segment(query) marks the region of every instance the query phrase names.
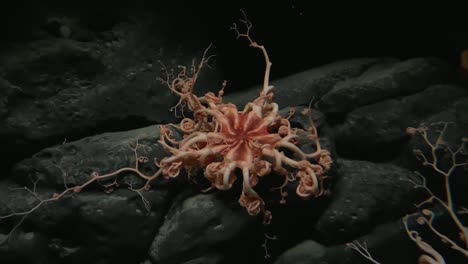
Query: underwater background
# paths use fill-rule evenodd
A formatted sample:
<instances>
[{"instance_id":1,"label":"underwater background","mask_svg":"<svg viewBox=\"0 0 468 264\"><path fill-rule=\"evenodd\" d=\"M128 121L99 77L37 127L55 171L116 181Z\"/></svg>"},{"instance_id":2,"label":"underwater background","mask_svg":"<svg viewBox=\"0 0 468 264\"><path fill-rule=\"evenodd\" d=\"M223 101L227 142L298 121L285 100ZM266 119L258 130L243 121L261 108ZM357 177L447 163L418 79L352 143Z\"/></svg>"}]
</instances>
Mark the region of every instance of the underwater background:
<instances>
[{"instance_id":1,"label":"underwater background","mask_svg":"<svg viewBox=\"0 0 468 264\"><path fill-rule=\"evenodd\" d=\"M254 1L52 1L18 1L0 4L0 156L0 263L143 263L147 264L204 263L372 263L356 250L364 244L377 263L417 263L428 251L409 236L421 238L429 245L449 263L466 263L468 258L466 236L468 199L465 193L468 185L468 33L461 6L409 6L393 3L366 5L336 3L329 6L304 0ZM231 29L233 23L242 23L244 13L252 25L249 35L266 49L272 63L270 78L279 112L285 118L293 106L296 112L289 120L294 127L307 128L311 120L300 115L301 111L310 111L321 143L330 153L333 162L327 180L326 196L301 199L295 195L295 186L287 188L286 204L278 192L259 184L258 189L273 217L270 225L263 225L261 217L249 215L238 203L242 176L238 178L232 190L204 192L203 172L156 181L150 190L138 190L143 183L134 173L122 173L116 181L90 185L82 190L49 202L43 202L68 188L86 183L93 171L110 172L141 162L136 156L159 160L169 155L158 143L160 136L159 125L180 122L186 113L174 111L179 99L160 79L169 70L198 64L205 50L211 58L202 70L192 92L198 96L218 92L225 82L223 102L235 104L239 110L257 98L264 80L265 60L261 52ZM156 161L138 167L141 172L152 175L158 168ZM298 145L303 152L315 150L308 142L298 141ZM460 246L460 250L451 249L448 240Z\"/></svg>"}]
</instances>

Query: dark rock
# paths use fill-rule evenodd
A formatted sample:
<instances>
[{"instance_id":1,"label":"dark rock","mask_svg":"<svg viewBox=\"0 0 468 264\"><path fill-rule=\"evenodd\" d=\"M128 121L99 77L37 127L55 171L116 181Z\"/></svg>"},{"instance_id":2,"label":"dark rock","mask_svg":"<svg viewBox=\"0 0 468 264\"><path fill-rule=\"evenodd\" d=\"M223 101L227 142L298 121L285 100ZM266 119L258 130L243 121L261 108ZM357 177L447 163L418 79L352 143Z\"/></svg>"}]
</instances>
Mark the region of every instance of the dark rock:
<instances>
[{"instance_id":1,"label":"dark rock","mask_svg":"<svg viewBox=\"0 0 468 264\"><path fill-rule=\"evenodd\" d=\"M308 240L301 243L290 249L281 255L275 263L276 264L284 264L288 263L301 264L312 263L317 262L323 259L327 251L326 247L312 240ZM345 263L344 261L339 263Z\"/></svg>"},{"instance_id":2,"label":"dark rock","mask_svg":"<svg viewBox=\"0 0 468 264\"><path fill-rule=\"evenodd\" d=\"M21 94L22 90L20 87L13 85L8 81L0 77L0 118L4 118L4 117L8 112L8 108L17 97Z\"/></svg>"},{"instance_id":3,"label":"dark rock","mask_svg":"<svg viewBox=\"0 0 468 264\"><path fill-rule=\"evenodd\" d=\"M237 238L245 231L252 219L243 211L230 209L220 200L214 194L199 194L188 198L172 210L166 218L164 223L153 242L149 252L151 260L156 263L179 263L203 256L215 248L222 252L224 245Z\"/></svg>"},{"instance_id":4,"label":"dark rock","mask_svg":"<svg viewBox=\"0 0 468 264\"><path fill-rule=\"evenodd\" d=\"M354 157L363 157L371 159L384 158L390 157L400 150L401 146L407 138L406 132L406 128L410 126L416 126L422 121L431 115L447 109L459 99L468 96L468 92L465 88L451 85L434 85L416 94L396 99L391 99L358 108L348 114L344 122L335 127L335 137L337 146L340 150L340 155L347 156L353 153Z\"/></svg>"},{"instance_id":5,"label":"dark rock","mask_svg":"<svg viewBox=\"0 0 468 264\"><path fill-rule=\"evenodd\" d=\"M220 254L210 254L190 260L182 263L183 264L214 264L223 263L224 257Z\"/></svg>"},{"instance_id":6,"label":"dark rock","mask_svg":"<svg viewBox=\"0 0 468 264\"><path fill-rule=\"evenodd\" d=\"M178 70L177 65L191 66L193 59L201 59L201 54L206 47L199 44L178 42L174 43L163 30L156 30L160 25L154 15L149 18L142 15L128 20L123 19L114 23L111 27L95 32L95 36L85 40L72 35L78 31L76 26L69 38L45 36L23 43L18 43L0 54L0 87L5 86L7 91L1 89L0 112L0 143L4 146L15 146L16 151L7 153L3 149L0 154L6 155L14 161L42 148L62 141L66 138L73 140L103 132L135 128L157 123L164 123L177 120L170 110L177 102L178 98L157 78L165 75L161 68ZM219 72L205 67L197 83L196 93L202 95L213 87L221 87L222 80L218 78ZM89 25L77 25L83 29ZM18 87L13 93L11 87ZM71 24L80 23L76 21Z\"/></svg>"},{"instance_id":7,"label":"dark rock","mask_svg":"<svg viewBox=\"0 0 468 264\"><path fill-rule=\"evenodd\" d=\"M48 239L47 237L37 232L28 232L26 231L22 232L18 231L15 235L15 239L10 239L8 242L2 243L8 239L6 234L0 234L0 259L3 263L7 264L22 263L28 264L43 263L55 263L49 261L52 259L50 255L47 247Z\"/></svg>"},{"instance_id":8,"label":"dark rock","mask_svg":"<svg viewBox=\"0 0 468 264\"><path fill-rule=\"evenodd\" d=\"M462 126L468 126L468 98L463 98L455 103L454 106L455 112L455 116L457 123L458 123Z\"/></svg>"},{"instance_id":9,"label":"dark rock","mask_svg":"<svg viewBox=\"0 0 468 264\"><path fill-rule=\"evenodd\" d=\"M397 221L386 224L380 225L368 235L362 236L356 239L361 245L365 244L372 258L379 263L383 260L393 263L411 264L416 262L418 256L416 254L417 250L415 244L408 238L400 221ZM367 263L366 258L345 244L326 246L312 240L306 240L283 253L274 264L281 264L292 263L296 264L317 263L340 264L345 263Z\"/></svg>"},{"instance_id":10,"label":"dark rock","mask_svg":"<svg viewBox=\"0 0 468 264\"><path fill-rule=\"evenodd\" d=\"M343 81L338 83L326 94L322 97L318 103L318 108L326 114L340 114L342 115L359 107L392 98L409 95L423 90L429 86L442 83L447 80L450 75L449 65L440 59L432 58L414 58L402 62L398 62L390 60L374 66L368 69L358 77Z\"/></svg>"},{"instance_id":11,"label":"dark rock","mask_svg":"<svg viewBox=\"0 0 468 264\"><path fill-rule=\"evenodd\" d=\"M116 262L137 263L144 258L147 249L159 227L163 222L163 218L168 208L169 192L165 189L139 193L135 191L124 189L119 189L110 195L102 192L84 192L78 195L63 197L59 200L44 204L21 220L21 216L0 220L1 237L7 239L8 233L14 228L9 239L0 246L0 259L2 263L65 263L107 263ZM2 182L0 196L2 203L8 205L0 207L0 215L4 215L14 212L23 212L39 203L32 194L12 183ZM36 194L42 199L53 197L51 189L36 188ZM20 188L14 191L11 187Z\"/></svg>"},{"instance_id":12,"label":"dark rock","mask_svg":"<svg viewBox=\"0 0 468 264\"><path fill-rule=\"evenodd\" d=\"M410 171L391 164L382 164L365 161L338 159L338 170L336 184L332 191L330 199L330 203L324 212L320 217L316 225L316 229L322 239L328 244L334 244L343 243L359 235L370 231L373 226L397 219L409 211L414 209L414 203L419 196L418 192L414 190L414 185L410 181L417 180L416 176Z\"/></svg>"},{"instance_id":13,"label":"dark rock","mask_svg":"<svg viewBox=\"0 0 468 264\"><path fill-rule=\"evenodd\" d=\"M52 147L46 148L35 154L30 159L26 159L15 165L12 174L15 180L24 184L28 182L31 178L49 186L63 187L65 185L69 185L82 184L89 180L92 172L95 171L101 175L113 172L121 168L130 167L135 167L136 162L134 148L138 142L138 147L136 153L141 157L145 157L149 160L145 163L138 163L141 171L147 175L152 175L159 169L154 161L160 160L168 154L165 151L158 143L160 133L158 125L146 127L129 131L106 133L95 136L88 137L72 142L68 142ZM129 178L134 179L138 177L131 172L119 174L121 178ZM139 182L137 179L134 184Z\"/></svg>"}]
</instances>

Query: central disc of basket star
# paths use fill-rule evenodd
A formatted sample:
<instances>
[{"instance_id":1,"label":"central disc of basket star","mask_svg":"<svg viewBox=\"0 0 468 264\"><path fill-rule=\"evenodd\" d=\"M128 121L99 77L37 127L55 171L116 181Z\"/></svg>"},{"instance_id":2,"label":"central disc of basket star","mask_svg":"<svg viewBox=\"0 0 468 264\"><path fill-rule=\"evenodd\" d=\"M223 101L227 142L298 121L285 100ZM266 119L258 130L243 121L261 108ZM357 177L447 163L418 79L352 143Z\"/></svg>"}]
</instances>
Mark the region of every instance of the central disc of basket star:
<instances>
[{"instance_id":1,"label":"central disc of basket star","mask_svg":"<svg viewBox=\"0 0 468 264\"><path fill-rule=\"evenodd\" d=\"M272 147L282 138L277 134L270 134L267 129L268 125L268 122L261 118L254 110L247 113L240 112L234 107L230 107L224 111L224 114L220 123L220 132L224 139L224 143L228 146L220 153L228 160L235 161L244 166L251 166L254 159L261 156L262 146L268 145Z\"/></svg>"}]
</instances>

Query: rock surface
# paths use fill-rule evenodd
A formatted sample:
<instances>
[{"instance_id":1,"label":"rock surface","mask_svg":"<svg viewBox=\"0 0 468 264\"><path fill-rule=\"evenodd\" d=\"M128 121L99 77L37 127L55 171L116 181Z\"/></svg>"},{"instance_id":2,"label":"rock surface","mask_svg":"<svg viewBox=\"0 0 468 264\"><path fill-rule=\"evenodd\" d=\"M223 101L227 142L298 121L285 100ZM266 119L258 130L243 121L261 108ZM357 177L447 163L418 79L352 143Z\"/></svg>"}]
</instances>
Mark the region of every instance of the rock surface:
<instances>
[{"instance_id":1,"label":"rock surface","mask_svg":"<svg viewBox=\"0 0 468 264\"><path fill-rule=\"evenodd\" d=\"M249 223L252 219L242 211L227 208L224 202L212 194L200 194L188 198L183 201L166 216L165 220L153 242L149 251L150 259L156 263L193 263L190 261L184 262L191 259L201 258L208 253L216 253L212 250L217 249L218 251L229 250L228 246L230 241L235 240L246 231Z\"/></svg>"},{"instance_id":2,"label":"rock surface","mask_svg":"<svg viewBox=\"0 0 468 264\"><path fill-rule=\"evenodd\" d=\"M151 15L141 15L127 19L118 20L111 26L97 30L91 29L83 22L76 20L69 21L54 17L48 18L54 23L69 27L70 23L76 27L71 37L50 35L47 31L39 38L25 43L17 44L5 52L0 52L0 124L0 145L18 147L14 153L0 152L14 160L52 144L56 144L66 139L73 140L107 131L126 130L152 124L175 121L174 113L168 110L177 103L177 99L157 77L165 78L165 70L178 72L178 65L190 67L194 59L198 61L209 42L203 46L179 42L159 26L162 17ZM207 67L200 76L196 92L202 95L208 91L208 87L220 87L222 80L215 67L211 70ZM26 146L33 151L24 152Z\"/></svg>"},{"instance_id":3,"label":"rock surface","mask_svg":"<svg viewBox=\"0 0 468 264\"><path fill-rule=\"evenodd\" d=\"M319 109L323 112L327 114L343 115L359 107L399 96L409 95L423 90L429 86L442 83L449 79L450 73L450 66L442 60L434 58L416 58L398 62L393 60L389 60L375 65L369 68L356 78L352 78L348 80L344 80L338 83L325 95L321 98L317 104Z\"/></svg>"},{"instance_id":4,"label":"rock surface","mask_svg":"<svg viewBox=\"0 0 468 264\"><path fill-rule=\"evenodd\" d=\"M16 180L23 183L27 183L32 178L40 181L50 186L61 186L68 184L82 184L89 180L93 171L98 172L99 175L110 173L124 167L135 167L137 163L144 171L146 175L151 175L155 173L158 168L154 162L165 156L165 152L158 142L160 134L158 125L128 131L104 133L96 136L92 136L71 142L65 142L62 144L46 148L38 152L31 157L20 162L15 165L12 172ZM144 163L138 162L135 158L136 153L138 157L147 158L148 161ZM124 178L132 173L122 173Z\"/></svg>"},{"instance_id":5,"label":"rock surface","mask_svg":"<svg viewBox=\"0 0 468 264\"><path fill-rule=\"evenodd\" d=\"M358 108L348 113L344 121L336 126L335 125L336 140L342 154L346 155L349 153L363 157L371 158L387 157L393 155L397 152L407 139L406 130L407 127L416 127L426 119L435 114L446 110L461 98L468 96L468 88L453 85L433 85L421 91L411 95L386 100Z\"/></svg>"},{"instance_id":6,"label":"rock surface","mask_svg":"<svg viewBox=\"0 0 468 264\"><path fill-rule=\"evenodd\" d=\"M347 160L342 158L337 161L338 170L337 174L338 178L332 191L333 195L327 208L318 219L316 227L318 233L326 244L341 244L349 241L361 234L369 232L373 226L400 218L404 214L413 210L419 194L414 189L414 185L409 181L416 181L417 179L413 172L391 164L379 163L374 163L366 161L354 160Z\"/></svg>"},{"instance_id":7,"label":"rock surface","mask_svg":"<svg viewBox=\"0 0 468 264\"><path fill-rule=\"evenodd\" d=\"M442 194L440 175L423 166L414 156L414 149L431 156L423 137L407 135L407 127L427 126L431 143L437 136L441 122L449 122L442 143L453 148L461 146L468 130L468 88L454 77L455 69L440 58L418 57L401 60L393 58L359 58L335 61L271 81L282 115L287 116L291 106L298 112L288 120L295 127L305 127L315 123L322 147L332 152L333 164L327 195L317 199L303 200L294 195L296 188L287 188L286 204L279 203L279 193L266 190L265 200L274 213L271 225L263 226L258 218L249 216L238 203L239 191L200 193L200 187L184 174L172 180L158 178L150 191L138 190L144 182L128 170L116 178L90 185L79 193L69 193L57 201L40 203L69 187L87 182L93 171L103 174L137 164L141 172L151 176L157 169L157 161L168 154L159 146L159 125L180 120L170 110L178 100L157 77L180 65L191 66L193 58L199 58L209 42L191 23L189 27L182 21L175 21L161 8L159 17L136 16L113 18L106 25L92 26L72 15L47 15L36 34L16 43L3 43L7 49L0 49L0 155L4 155L0 185L0 263L51 264L97 263L154 264L166 263L207 264L262 263L363 263L365 259L346 245L355 240L367 243L370 253L383 263L416 263L419 252L402 227L402 217L416 211L413 204L428 196L413 187L419 179L412 171L417 170L427 179L428 186L440 188L435 194ZM197 82L196 94L200 96L209 91L217 92L222 86L221 69L212 60ZM260 85L238 91L227 82L224 101L234 103L241 109L260 93ZM466 168L461 166L453 174L452 182L455 205L468 207ZM447 213L442 207L431 206L442 232L453 232ZM451 165L450 155L440 150L438 156L444 169ZM300 148L309 153L315 149L312 143L300 137ZM2 217L14 213L27 212L36 205L42 205L26 216ZM466 146L460 150L457 162L466 160ZM311 119L299 114L310 106L313 114ZM425 230L413 220L409 222L413 230ZM442 254L453 252L438 244ZM146 158L146 162L137 163L136 155ZM243 75L235 71L228 73L236 78ZM177 10L178 15L193 12L189 10ZM430 244L439 241L423 236Z\"/></svg>"},{"instance_id":8,"label":"rock surface","mask_svg":"<svg viewBox=\"0 0 468 264\"><path fill-rule=\"evenodd\" d=\"M0 239L2 239L0 247L0 262L5 263L81 263L85 262L94 263L104 263L125 261L130 262L141 260L146 254L147 249L162 223L170 201L170 192L166 189L140 193L126 189L121 189L109 194L98 192L84 192L78 195L69 196L58 201L45 204L23 219L19 216L0 222ZM0 185L0 200L2 205L0 209L0 215L6 215L14 212L18 213L27 211L39 203L33 194L28 192L19 185L8 182L2 181ZM41 187L35 190L40 199L45 199L52 197L52 191ZM19 188L14 191L10 188Z\"/></svg>"}]
</instances>

